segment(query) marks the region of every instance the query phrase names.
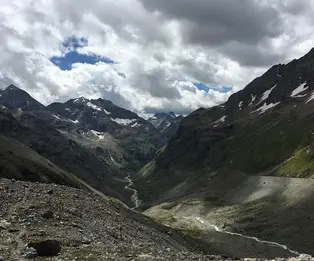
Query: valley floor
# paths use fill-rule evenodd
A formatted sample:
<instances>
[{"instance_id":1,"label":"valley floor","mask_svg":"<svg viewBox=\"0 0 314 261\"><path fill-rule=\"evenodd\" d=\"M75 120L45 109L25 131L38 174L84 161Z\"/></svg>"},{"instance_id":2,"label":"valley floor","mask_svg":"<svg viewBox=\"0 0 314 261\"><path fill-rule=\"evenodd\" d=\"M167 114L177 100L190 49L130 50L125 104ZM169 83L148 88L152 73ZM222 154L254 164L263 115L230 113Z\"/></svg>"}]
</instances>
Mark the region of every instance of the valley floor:
<instances>
[{"instance_id":1,"label":"valley floor","mask_svg":"<svg viewBox=\"0 0 314 261\"><path fill-rule=\"evenodd\" d=\"M313 221L314 217L313 205L314 179L304 179L257 176L247 176L237 173L233 173L233 179L227 179L222 175L214 179L202 180L202 185L198 184L187 193L185 197L167 201L149 209L144 213L169 226L181 229L197 238L211 243L213 250L217 251L217 255L221 251L232 256L245 246L241 253L247 256L258 256L271 257L278 255L284 256L288 252L297 254L301 253L314 254L313 249L314 241L312 235L314 231ZM253 237L259 238L260 242Z\"/></svg>"}]
</instances>

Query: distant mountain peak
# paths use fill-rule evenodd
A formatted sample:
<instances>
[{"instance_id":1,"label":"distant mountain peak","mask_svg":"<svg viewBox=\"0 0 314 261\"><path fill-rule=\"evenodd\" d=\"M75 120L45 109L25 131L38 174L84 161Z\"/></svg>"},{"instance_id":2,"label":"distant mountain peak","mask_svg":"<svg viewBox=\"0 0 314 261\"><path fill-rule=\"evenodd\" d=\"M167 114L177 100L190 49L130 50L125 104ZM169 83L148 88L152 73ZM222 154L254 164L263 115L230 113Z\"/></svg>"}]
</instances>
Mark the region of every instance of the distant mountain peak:
<instances>
[{"instance_id":1,"label":"distant mountain peak","mask_svg":"<svg viewBox=\"0 0 314 261\"><path fill-rule=\"evenodd\" d=\"M96 101L103 102L109 102L109 100L103 98L99 98L97 99L96 100Z\"/></svg>"},{"instance_id":2,"label":"distant mountain peak","mask_svg":"<svg viewBox=\"0 0 314 261\"><path fill-rule=\"evenodd\" d=\"M23 91L21 89L16 86L12 84L9 85L9 86L5 88L5 90L10 91L16 91L18 90Z\"/></svg>"},{"instance_id":3,"label":"distant mountain peak","mask_svg":"<svg viewBox=\"0 0 314 261\"><path fill-rule=\"evenodd\" d=\"M172 111L167 114L174 118L178 117L174 114L176 113L173 113Z\"/></svg>"},{"instance_id":4,"label":"distant mountain peak","mask_svg":"<svg viewBox=\"0 0 314 261\"><path fill-rule=\"evenodd\" d=\"M162 112L156 112L154 116L148 119L148 121L152 123L159 131L165 134L170 137L174 136L176 132L179 127L181 121L183 117L182 116L177 117L174 112L168 112L170 113Z\"/></svg>"},{"instance_id":5,"label":"distant mountain peak","mask_svg":"<svg viewBox=\"0 0 314 261\"><path fill-rule=\"evenodd\" d=\"M90 101L90 100L85 98L85 97L82 96L73 100L73 103L86 103Z\"/></svg>"},{"instance_id":6,"label":"distant mountain peak","mask_svg":"<svg viewBox=\"0 0 314 261\"><path fill-rule=\"evenodd\" d=\"M9 105L14 107L18 109L22 109L23 111L40 110L45 108L46 107L32 97L27 92L12 84L3 90L0 90L0 103L4 104L5 105Z\"/></svg>"}]
</instances>

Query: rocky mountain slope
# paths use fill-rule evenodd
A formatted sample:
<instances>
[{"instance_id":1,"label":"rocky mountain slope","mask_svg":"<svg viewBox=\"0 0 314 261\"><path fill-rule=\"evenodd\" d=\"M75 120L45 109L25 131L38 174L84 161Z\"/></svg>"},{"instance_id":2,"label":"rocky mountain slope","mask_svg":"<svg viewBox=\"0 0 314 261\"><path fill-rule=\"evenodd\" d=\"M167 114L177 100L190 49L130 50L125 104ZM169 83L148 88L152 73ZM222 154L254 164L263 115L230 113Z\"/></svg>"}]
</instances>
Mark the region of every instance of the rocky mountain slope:
<instances>
[{"instance_id":1,"label":"rocky mountain slope","mask_svg":"<svg viewBox=\"0 0 314 261\"><path fill-rule=\"evenodd\" d=\"M2 90L0 90L0 103L6 106L7 105L12 106L16 108L24 111L37 110L42 110L46 107L40 103L30 96L28 93L13 85L9 85L6 89Z\"/></svg>"},{"instance_id":2,"label":"rocky mountain slope","mask_svg":"<svg viewBox=\"0 0 314 261\"><path fill-rule=\"evenodd\" d=\"M167 215L178 219L184 215L191 215L202 218L207 222L232 231L288 245L298 250L313 253L311 245L314 243L311 238L302 236L295 231L301 231L306 227L307 231L314 231L312 223L314 216L312 209L314 185L311 179L314 173L313 140L314 127L313 123L314 113L314 48L305 56L289 63L274 66L261 76L253 81L241 91L232 95L225 104L208 109L202 108L192 113L182 121L177 134L152 162L147 165L140 171L137 184L142 200L147 207L158 204L150 212L157 218Z\"/></svg>"},{"instance_id":3,"label":"rocky mountain slope","mask_svg":"<svg viewBox=\"0 0 314 261\"><path fill-rule=\"evenodd\" d=\"M76 180L66 183L63 178L59 180L60 175L70 173L80 180L107 194L118 198L129 204L133 191L125 188L130 182L125 178L131 175L154 157L156 151L167 142L167 137L160 132L149 122L141 118L133 112L123 109L104 99L90 100L83 98L74 99L64 103L54 103L46 107L38 102L27 93L15 86L11 85L5 89L0 91L0 134L8 138L4 143L0 144L1 149L8 151L4 144L14 143L11 154L3 153L0 163L2 176L25 180L46 181L70 185L77 184ZM48 179L46 174L41 173L42 168L36 162L44 161L57 166L58 170L52 173L60 173L52 179L50 174ZM36 167L29 168L24 162L13 163L21 158L9 155L21 155L20 151L29 151L24 157ZM32 155L31 160L27 158L28 154Z\"/></svg>"},{"instance_id":4,"label":"rocky mountain slope","mask_svg":"<svg viewBox=\"0 0 314 261\"><path fill-rule=\"evenodd\" d=\"M47 122L43 121L31 112L23 112L18 115L14 114L15 109L9 110L3 107L0 111L0 133L7 138L7 142L0 143L1 149L9 152L1 154L1 162L2 174L6 177L36 181L52 181L59 184L73 185L73 180L69 183L64 183L64 179L58 179L59 175L51 179L45 178L46 174L42 172L37 163L43 161L53 166L59 166L55 168L56 172L69 173L74 176L106 194L117 197L127 202L131 194L123 189L127 183L124 180L124 174L101 159L95 153L63 135L51 125ZM32 171L27 171L30 169L27 162L20 161L21 150L27 152L23 156L29 162L35 166ZM7 146L8 142L16 145L8 148ZM20 165L19 172L16 166ZM77 182L75 178L74 183Z\"/></svg>"},{"instance_id":5,"label":"rocky mountain slope","mask_svg":"<svg viewBox=\"0 0 314 261\"><path fill-rule=\"evenodd\" d=\"M70 173L65 171L57 166L28 147L14 140L4 136L0 134L0 163L1 161L0 175L1 177L14 179L19 180L23 180L37 182L35 181L46 183L57 183L61 184L70 185L74 187L80 187L82 184L77 180Z\"/></svg>"},{"instance_id":6,"label":"rocky mountain slope","mask_svg":"<svg viewBox=\"0 0 314 261\"><path fill-rule=\"evenodd\" d=\"M103 154L102 156L110 161L111 163L126 169L130 172L133 172L151 160L154 156L155 152L167 142L167 138L163 135L150 123L132 112L119 107L105 99L89 100L82 97L70 100L65 103L53 103L46 108L53 113L53 121L56 128L64 134L89 148L98 149L99 154ZM71 126L67 125L67 121L71 121Z\"/></svg>"}]
</instances>

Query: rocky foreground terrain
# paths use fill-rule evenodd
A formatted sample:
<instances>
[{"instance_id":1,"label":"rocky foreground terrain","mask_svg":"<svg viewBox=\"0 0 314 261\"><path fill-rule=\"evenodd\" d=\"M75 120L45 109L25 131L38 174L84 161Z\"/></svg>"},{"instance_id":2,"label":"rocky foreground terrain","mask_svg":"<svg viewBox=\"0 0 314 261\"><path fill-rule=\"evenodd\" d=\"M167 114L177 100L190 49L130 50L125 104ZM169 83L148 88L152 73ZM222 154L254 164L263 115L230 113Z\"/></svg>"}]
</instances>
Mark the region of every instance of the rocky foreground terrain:
<instances>
[{"instance_id":1,"label":"rocky foreground terrain","mask_svg":"<svg viewBox=\"0 0 314 261\"><path fill-rule=\"evenodd\" d=\"M210 246L201 245L192 239L177 231L159 224L146 217L127 208L121 202L98 193L94 193L58 185L24 182L0 179L0 233L1 237L0 244L0 261L6 261L27 260L31 259L40 260L54 260L58 261L75 260L185 260L236 260L231 258L211 254ZM309 256L304 255L288 260L312 260Z\"/></svg>"}]
</instances>

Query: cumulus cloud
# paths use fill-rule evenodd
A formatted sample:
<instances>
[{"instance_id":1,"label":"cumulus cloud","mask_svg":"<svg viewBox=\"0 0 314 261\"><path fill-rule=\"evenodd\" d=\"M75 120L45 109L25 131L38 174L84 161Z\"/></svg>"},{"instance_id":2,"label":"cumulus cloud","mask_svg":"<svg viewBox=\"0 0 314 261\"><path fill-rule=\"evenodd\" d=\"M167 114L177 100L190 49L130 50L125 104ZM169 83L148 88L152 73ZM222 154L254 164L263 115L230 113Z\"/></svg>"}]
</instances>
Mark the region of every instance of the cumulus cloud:
<instances>
[{"instance_id":1,"label":"cumulus cloud","mask_svg":"<svg viewBox=\"0 0 314 261\"><path fill-rule=\"evenodd\" d=\"M12 82L29 92L37 99L45 104L55 101L61 101L80 96L91 98L101 97L111 100L118 105L135 111L141 114L172 110L178 113L186 114L200 107L209 107L224 102L232 92L239 90L274 63L284 62L304 54L313 46L313 3L305 0L296 1L290 0L270 1L244 0L240 2L229 0L216 1L212 0L98 0L92 1L78 0L74 2L69 0L44 1L18 0L14 1L0 0L1 7L0 12L0 89ZM71 52L85 59L71 60L71 66L58 67L58 63L68 57ZM208 90L198 89L194 82L216 87ZM232 86L231 90L227 92L221 86ZM54 57L62 57L62 59L51 59Z\"/></svg>"}]
</instances>

